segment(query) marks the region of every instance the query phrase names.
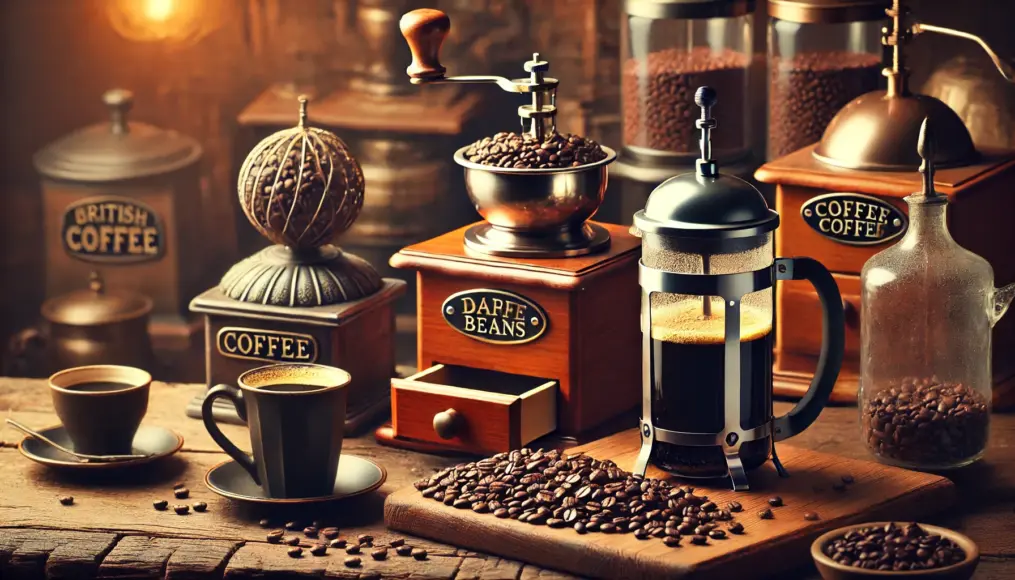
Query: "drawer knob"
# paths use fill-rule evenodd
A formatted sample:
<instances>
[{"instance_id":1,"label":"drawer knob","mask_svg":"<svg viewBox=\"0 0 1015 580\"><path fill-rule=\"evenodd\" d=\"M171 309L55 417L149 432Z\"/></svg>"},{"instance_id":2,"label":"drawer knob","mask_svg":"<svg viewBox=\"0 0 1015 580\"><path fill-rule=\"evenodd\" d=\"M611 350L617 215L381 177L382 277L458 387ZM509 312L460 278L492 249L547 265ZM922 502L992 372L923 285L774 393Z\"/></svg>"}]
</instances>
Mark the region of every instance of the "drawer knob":
<instances>
[{"instance_id":1,"label":"drawer knob","mask_svg":"<svg viewBox=\"0 0 1015 580\"><path fill-rule=\"evenodd\" d=\"M439 413L435 414L433 420L433 426L434 430L439 437L446 440L455 437L462 423L461 416L455 409L451 408Z\"/></svg>"}]
</instances>

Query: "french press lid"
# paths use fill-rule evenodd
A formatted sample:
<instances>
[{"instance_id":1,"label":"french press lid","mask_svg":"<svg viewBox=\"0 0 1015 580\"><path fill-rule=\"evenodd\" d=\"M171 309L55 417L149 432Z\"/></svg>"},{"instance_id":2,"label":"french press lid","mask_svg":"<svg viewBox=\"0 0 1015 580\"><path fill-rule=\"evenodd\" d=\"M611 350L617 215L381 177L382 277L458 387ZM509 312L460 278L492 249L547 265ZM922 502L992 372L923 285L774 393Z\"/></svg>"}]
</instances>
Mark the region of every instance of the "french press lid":
<instances>
[{"instance_id":1,"label":"french press lid","mask_svg":"<svg viewBox=\"0 0 1015 580\"><path fill-rule=\"evenodd\" d=\"M46 177L80 182L111 182L166 174L196 162L202 156L202 148L195 140L172 130L166 130L144 123L128 123L127 114L133 106L133 94L128 90L114 89L103 94L103 101L109 110L111 122L88 126L50 144L35 155L34 162L37 170Z\"/></svg>"},{"instance_id":2,"label":"french press lid","mask_svg":"<svg viewBox=\"0 0 1015 580\"><path fill-rule=\"evenodd\" d=\"M701 157L696 163L696 171L672 177L661 184L650 194L644 209L634 215L634 226L641 232L657 233L665 236L722 239L755 236L774 230L779 224L779 215L770 209L759 191L749 183L734 176L719 173L718 164L711 156L711 131L717 127L717 121L711 117L711 110L717 102L716 90L704 85L695 92L695 102L703 111L696 125L701 131Z\"/></svg>"},{"instance_id":3,"label":"french press lid","mask_svg":"<svg viewBox=\"0 0 1015 580\"><path fill-rule=\"evenodd\" d=\"M885 11L891 6L890 0L768 0L768 13L770 17L791 22L809 24L825 24L880 20L887 18Z\"/></svg>"},{"instance_id":4,"label":"french press lid","mask_svg":"<svg viewBox=\"0 0 1015 580\"><path fill-rule=\"evenodd\" d=\"M49 322L71 326L96 326L137 319L148 314L153 307L150 299L141 295L130 293L107 293L100 275L96 272L91 272L88 289L77 290L48 300L42 306L42 314Z\"/></svg>"},{"instance_id":5,"label":"french press lid","mask_svg":"<svg viewBox=\"0 0 1015 580\"><path fill-rule=\"evenodd\" d=\"M754 13L756 1L752 0L625 0L624 9L627 15L657 20L668 19L729 18Z\"/></svg>"}]
</instances>

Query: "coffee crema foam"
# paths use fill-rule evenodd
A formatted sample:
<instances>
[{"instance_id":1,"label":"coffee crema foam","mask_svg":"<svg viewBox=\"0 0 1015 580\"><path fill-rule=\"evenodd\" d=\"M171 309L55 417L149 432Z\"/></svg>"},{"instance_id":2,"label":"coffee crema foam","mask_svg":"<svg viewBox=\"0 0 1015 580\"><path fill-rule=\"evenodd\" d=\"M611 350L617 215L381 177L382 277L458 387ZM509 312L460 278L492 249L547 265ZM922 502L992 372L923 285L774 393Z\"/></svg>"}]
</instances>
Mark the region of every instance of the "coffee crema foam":
<instances>
[{"instance_id":1,"label":"coffee crema foam","mask_svg":"<svg viewBox=\"0 0 1015 580\"><path fill-rule=\"evenodd\" d=\"M661 341L682 344L713 345L725 343L725 307L721 301L712 301L712 313L707 319L702 312L702 302L698 300L683 300L681 301L652 308L652 339ZM761 338L769 334L772 328L772 313L761 309L741 304L740 313L740 342L747 342Z\"/></svg>"},{"instance_id":2,"label":"coffee crema foam","mask_svg":"<svg viewBox=\"0 0 1015 580\"><path fill-rule=\"evenodd\" d=\"M281 385L296 384L324 388L347 384L350 380L349 374L345 370L318 365L291 365L281 364L252 370L241 375L242 382L249 388L257 389Z\"/></svg>"}]
</instances>

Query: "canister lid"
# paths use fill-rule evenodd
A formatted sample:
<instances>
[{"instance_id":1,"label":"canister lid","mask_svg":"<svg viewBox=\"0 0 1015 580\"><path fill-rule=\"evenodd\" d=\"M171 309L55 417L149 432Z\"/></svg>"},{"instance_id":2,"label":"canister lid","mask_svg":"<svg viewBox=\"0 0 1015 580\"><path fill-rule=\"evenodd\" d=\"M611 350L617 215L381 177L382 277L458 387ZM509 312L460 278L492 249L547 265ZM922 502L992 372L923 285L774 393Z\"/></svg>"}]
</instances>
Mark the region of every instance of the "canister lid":
<instances>
[{"instance_id":1,"label":"canister lid","mask_svg":"<svg viewBox=\"0 0 1015 580\"><path fill-rule=\"evenodd\" d=\"M749 183L736 177L719 173L717 163L711 158L710 131L719 125L711 116L711 110L717 101L717 94L709 87L700 87L695 94L695 102L704 110L696 125L703 132L701 158L697 163L697 171L672 177L661 184L650 194L644 209L634 215L634 224L640 232L656 233L671 236L720 239L756 236L773 230L779 225L779 215L770 209L761 193Z\"/></svg>"},{"instance_id":2,"label":"canister lid","mask_svg":"<svg viewBox=\"0 0 1015 580\"><path fill-rule=\"evenodd\" d=\"M756 0L625 0L624 6L626 15L654 19L685 19L708 18L724 18L740 16L754 12Z\"/></svg>"},{"instance_id":3,"label":"canister lid","mask_svg":"<svg viewBox=\"0 0 1015 580\"><path fill-rule=\"evenodd\" d=\"M792 22L803 23L838 23L887 19L886 10L892 6L890 0L768 0L768 13L770 17Z\"/></svg>"},{"instance_id":4,"label":"canister lid","mask_svg":"<svg viewBox=\"0 0 1015 580\"><path fill-rule=\"evenodd\" d=\"M77 290L46 301L42 307L42 314L49 322L73 326L95 326L136 319L146 315L152 310L152 303L150 299L141 295L130 293L106 293L102 279L97 272L91 272L88 289Z\"/></svg>"},{"instance_id":5,"label":"canister lid","mask_svg":"<svg viewBox=\"0 0 1015 580\"><path fill-rule=\"evenodd\" d=\"M112 121L87 127L70 134L50 144L36 154L34 160L36 168L43 175L50 178L84 182L101 182L118 181L166 174L198 161L202 153L201 146L193 139L175 131L162 129L143 123L127 123L127 114L133 105L133 94L128 90L114 89L103 94L103 101L109 110Z\"/></svg>"}]
</instances>

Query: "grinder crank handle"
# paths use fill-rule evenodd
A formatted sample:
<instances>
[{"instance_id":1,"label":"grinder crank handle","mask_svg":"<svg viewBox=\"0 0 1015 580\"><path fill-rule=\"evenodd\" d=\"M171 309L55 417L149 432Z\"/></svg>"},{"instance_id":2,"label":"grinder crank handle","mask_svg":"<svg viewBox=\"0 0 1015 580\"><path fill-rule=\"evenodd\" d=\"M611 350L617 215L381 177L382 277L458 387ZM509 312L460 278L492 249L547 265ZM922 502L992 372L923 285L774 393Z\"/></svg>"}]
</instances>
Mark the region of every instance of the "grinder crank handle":
<instances>
[{"instance_id":1,"label":"grinder crank handle","mask_svg":"<svg viewBox=\"0 0 1015 580\"><path fill-rule=\"evenodd\" d=\"M827 403L839 374L844 356L845 336L845 319L841 296L837 284L828 270L819 262L810 258L778 258L776 262L776 275L778 280L808 280L814 287L820 299L822 310L822 346L815 375L806 394L786 415L774 419L774 441L782 441L803 431L815 421Z\"/></svg>"},{"instance_id":2,"label":"grinder crank handle","mask_svg":"<svg viewBox=\"0 0 1015 580\"><path fill-rule=\"evenodd\" d=\"M451 20L444 12L435 9L424 8L409 11L401 17L399 24L401 32L408 44L412 55L412 62L405 70L414 83L445 78L446 68L440 63L439 56L441 47L450 30Z\"/></svg>"}]
</instances>

